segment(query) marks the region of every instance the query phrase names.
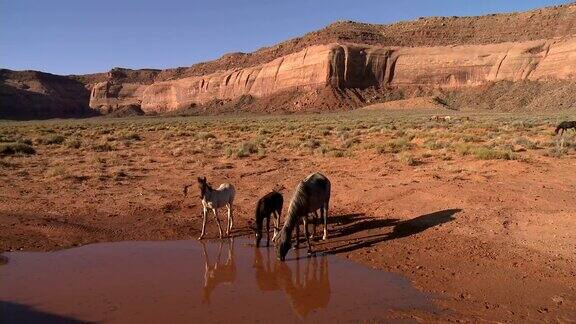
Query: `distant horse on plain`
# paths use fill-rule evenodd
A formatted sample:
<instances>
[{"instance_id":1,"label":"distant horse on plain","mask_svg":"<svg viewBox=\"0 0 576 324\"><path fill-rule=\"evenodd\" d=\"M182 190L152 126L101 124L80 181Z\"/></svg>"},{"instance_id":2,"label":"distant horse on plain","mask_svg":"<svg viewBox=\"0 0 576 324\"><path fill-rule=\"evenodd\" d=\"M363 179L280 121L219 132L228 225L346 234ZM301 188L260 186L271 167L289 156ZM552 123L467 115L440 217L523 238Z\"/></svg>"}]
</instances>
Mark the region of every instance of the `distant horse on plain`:
<instances>
[{"instance_id":1,"label":"distant horse on plain","mask_svg":"<svg viewBox=\"0 0 576 324\"><path fill-rule=\"evenodd\" d=\"M256 242L256 246L259 247L262 236L262 232L264 219L266 219L267 247L270 243L270 218L274 216L274 234L272 240L275 240L278 234L279 224L283 206L283 198L282 194L276 191L272 191L259 199L256 206L255 217L256 226L255 230Z\"/></svg>"},{"instance_id":2,"label":"distant horse on plain","mask_svg":"<svg viewBox=\"0 0 576 324\"><path fill-rule=\"evenodd\" d=\"M557 126L555 130L555 134L559 134L560 133L561 136L565 130L566 131L569 129L574 129L572 130L576 131L576 121L563 121Z\"/></svg>"},{"instance_id":3,"label":"distant horse on plain","mask_svg":"<svg viewBox=\"0 0 576 324\"><path fill-rule=\"evenodd\" d=\"M310 242L310 236L308 232L307 219L309 214L314 213L320 209L324 225L324 230L323 239L327 239L327 220L330 196L331 188L331 184L327 177L319 173L315 173L310 175L298 184L290 203L285 223L279 234L279 240L277 248L277 257L283 262L287 253L291 247L291 238L293 230L296 228L296 246L298 246L299 240L299 231L298 227L301 220L303 221L305 234L308 246L308 253L312 253Z\"/></svg>"},{"instance_id":4,"label":"distant horse on plain","mask_svg":"<svg viewBox=\"0 0 576 324\"><path fill-rule=\"evenodd\" d=\"M230 183L222 183L217 189L213 189L208 183L206 177L197 179L200 191L200 195L202 200L203 210L203 216L201 233L198 240L201 240L205 234L205 228L207 220L207 215L208 209L212 209L219 229L219 237L222 238L223 234L222 228L218 216L218 209L226 206L228 211L228 221L226 229L226 235L229 236L233 226L233 203L235 195L235 189ZM184 195L187 196L188 189L191 185L184 186Z\"/></svg>"}]
</instances>

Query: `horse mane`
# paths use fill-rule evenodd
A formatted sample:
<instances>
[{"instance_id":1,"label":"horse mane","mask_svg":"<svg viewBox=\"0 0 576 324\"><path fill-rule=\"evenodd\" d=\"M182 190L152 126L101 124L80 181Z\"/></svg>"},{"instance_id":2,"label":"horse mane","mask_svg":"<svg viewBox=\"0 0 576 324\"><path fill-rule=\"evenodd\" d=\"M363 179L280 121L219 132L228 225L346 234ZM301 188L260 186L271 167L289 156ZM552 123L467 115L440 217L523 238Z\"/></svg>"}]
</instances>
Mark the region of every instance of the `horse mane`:
<instances>
[{"instance_id":1,"label":"horse mane","mask_svg":"<svg viewBox=\"0 0 576 324\"><path fill-rule=\"evenodd\" d=\"M287 230L290 235L292 230L298 223L298 211L304 206L306 198L305 185L305 181L300 182L295 191L289 205L285 223L283 229Z\"/></svg>"}]
</instances>

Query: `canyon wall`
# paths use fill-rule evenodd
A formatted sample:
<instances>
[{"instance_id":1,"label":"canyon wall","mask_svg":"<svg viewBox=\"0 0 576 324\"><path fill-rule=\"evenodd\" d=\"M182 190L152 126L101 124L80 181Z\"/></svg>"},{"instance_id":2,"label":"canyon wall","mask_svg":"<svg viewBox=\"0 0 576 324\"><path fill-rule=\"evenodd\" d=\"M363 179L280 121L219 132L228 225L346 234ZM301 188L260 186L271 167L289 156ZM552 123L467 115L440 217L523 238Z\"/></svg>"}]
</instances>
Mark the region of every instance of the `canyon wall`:
<instances>
[{"instance_id":1,"label":"canyon wall","mask_svg":"<svg viewBox=\"0 0 576 324\"><path fill-rule=\"evenodd\" d=\"M98 113L89 107L90 93L87 85L73 78L35 71L15 71L0 69L0 118L20 119L64 118L93 116Z\"/></svg>"},{"instance_id":2,"label":"canyon wall","mask_svg":"<svg viewBox=\"0 0 576 324\"><path fill-rule=\"evenodd\" d=\"M105 113L126 105L140 105L144 112L163 112L203 105L214 100L232 100L242 96L265 97L292 90L306 92L327 87L363 89L370 87L431 87L451 89L481 85L497 81L521 81L526 80L539 81L576 79L576 36L555 39L482 45L439 46L433 47L386 47L355 44L332 44L312 46L301 51L284 56L264 64L248 68L219 71L211 74L150 83L122 82L111 75L109 80L93 84L89 106Z\"/></svg>"}]
</instances>

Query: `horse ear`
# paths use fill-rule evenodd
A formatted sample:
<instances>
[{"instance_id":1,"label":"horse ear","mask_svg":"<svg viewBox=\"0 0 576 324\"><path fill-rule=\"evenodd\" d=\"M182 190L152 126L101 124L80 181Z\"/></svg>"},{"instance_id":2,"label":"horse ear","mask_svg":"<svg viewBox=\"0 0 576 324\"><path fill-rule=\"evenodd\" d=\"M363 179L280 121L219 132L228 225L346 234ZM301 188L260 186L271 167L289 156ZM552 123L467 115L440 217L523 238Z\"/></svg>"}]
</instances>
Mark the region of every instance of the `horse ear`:
<instances>
[{"instance_id":1,"label":"horse ear","mask_svg":"<svg viewBox=\"0 0 576 324\"><path fill-rule=\"evenodd\" d=\"M200 184L202 182L202 178L198 177L197 176L197 180Z\"/></svg>"}]
</instances>

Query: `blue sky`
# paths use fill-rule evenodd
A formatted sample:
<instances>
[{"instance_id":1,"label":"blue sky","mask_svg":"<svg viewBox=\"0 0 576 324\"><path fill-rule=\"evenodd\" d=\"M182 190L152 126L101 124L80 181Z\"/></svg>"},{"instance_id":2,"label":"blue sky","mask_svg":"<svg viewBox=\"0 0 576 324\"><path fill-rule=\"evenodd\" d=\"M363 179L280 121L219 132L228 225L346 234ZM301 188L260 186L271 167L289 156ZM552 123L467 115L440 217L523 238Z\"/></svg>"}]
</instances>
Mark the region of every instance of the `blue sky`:
<instances>
[{"instance_id":1,"label":"blue sky","mask_svg":"<svg viewBox=\"0 0 576 324\"><path fill-rule=\"evenodd\" d=\"M140 0L0 0L0 67L18 70L31 69L60 74L80 74L106 71L117 66L132 68L166 68L191 65L198 62L214 59L225 53L238 51L249 52L320 28L337 20L351 20L374 23L386 23L426 16L465 16L501 12L521 11L539 7L561 4L568 1L522 0L483 1L457 0L349 1L300 0L284 1L232 0L228 1Z\"/></svg>"}]
</instances>

